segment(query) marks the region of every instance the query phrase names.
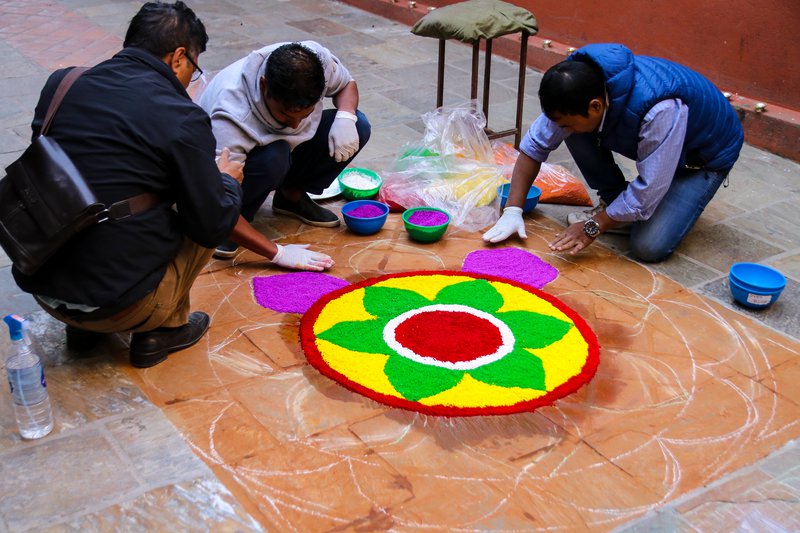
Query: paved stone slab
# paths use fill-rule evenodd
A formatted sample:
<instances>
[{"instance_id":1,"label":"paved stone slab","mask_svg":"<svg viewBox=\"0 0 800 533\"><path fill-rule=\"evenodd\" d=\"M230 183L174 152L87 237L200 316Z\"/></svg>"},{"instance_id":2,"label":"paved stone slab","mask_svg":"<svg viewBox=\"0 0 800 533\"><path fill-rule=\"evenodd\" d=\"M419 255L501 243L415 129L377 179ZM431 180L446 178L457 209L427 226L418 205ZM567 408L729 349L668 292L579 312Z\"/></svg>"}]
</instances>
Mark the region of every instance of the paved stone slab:
<instances>
[{"instance_id":1,"label":"paved stone slab","mask_svg":"<svg viewBox=\"0 0 800 533\"><path fill-rule=\"evenodd\" d=\"M134 469L144 482L152 486L162 486L191 480L210 475L208 468L197 457L160 410L150 408L112 421L106 424L107 428L132 461Z\"/></svg>"},{"instance_id":2,"label":"paved stone slab","mask_svg":"<svg viewBox=\"0 0 800 533\"><path fill-rule=\"evenodd\" d=\"M798 314L796 302L800 299L800 284L792 279L787 279L787 285L777 301L768 307L761 309L753 309L745 307L734 300L729 287L729 281L726 273L724 277L701 287L702 292L711 296L739 312L760 321L777 330L782 331L796 338L800 338L800 314Z\"/></svg>"},{"instance_id":3,"label":"paved stone slab","mask_svg":"<svg viewBox=\"0 0 800 533\"><path fill-rule=\"evenodd\" d=\"M0 515L12 532L46 525L62 517L66 517L90 506L99 509L115 502L130 491L135 491L140 484L126 459L99 428L79 433L72 433L60 438L38 442L0 454L0 493L4 495L0 502Z\"/></svg>"},{"instance_id":4,"label":"paved stone slab","mask_svg":"<svg viewBox=\"0 0 800 533\"><path fill-rule=\"evenodd\" d=\"M201 478L151 490L135 498L92 513L73 518L42 530L54 533L64 532L109 531L189 531L258 532L264 530L242 507L225 487L214 476L208 475Z\"/></svg>"}]
</instances>

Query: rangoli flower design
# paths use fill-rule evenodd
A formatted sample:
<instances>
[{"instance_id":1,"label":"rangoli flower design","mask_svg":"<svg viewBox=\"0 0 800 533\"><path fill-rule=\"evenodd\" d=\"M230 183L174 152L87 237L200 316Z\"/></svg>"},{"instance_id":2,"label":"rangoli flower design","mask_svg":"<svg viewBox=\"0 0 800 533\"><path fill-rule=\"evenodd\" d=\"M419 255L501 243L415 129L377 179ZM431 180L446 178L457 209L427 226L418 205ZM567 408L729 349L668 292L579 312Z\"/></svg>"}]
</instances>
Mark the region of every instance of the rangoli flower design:
<instances>
[{"instance_id":1,"label":"rangoli flower design","mask_svg":"<svg viewBox=\"0 0 800 533\"><path fill-rule=\"evenodd\" d=\"M301 319L301 341L309 361L323 373L351 389L384 403L431 414L459 415L498 414L522 411L546 404L577 389L593 375L596 368L598 347L593 334L580 317L560 301L528 285L490 275L448 271L403 273L370 279L323 295Z\"/></svg>"}]
</instances>

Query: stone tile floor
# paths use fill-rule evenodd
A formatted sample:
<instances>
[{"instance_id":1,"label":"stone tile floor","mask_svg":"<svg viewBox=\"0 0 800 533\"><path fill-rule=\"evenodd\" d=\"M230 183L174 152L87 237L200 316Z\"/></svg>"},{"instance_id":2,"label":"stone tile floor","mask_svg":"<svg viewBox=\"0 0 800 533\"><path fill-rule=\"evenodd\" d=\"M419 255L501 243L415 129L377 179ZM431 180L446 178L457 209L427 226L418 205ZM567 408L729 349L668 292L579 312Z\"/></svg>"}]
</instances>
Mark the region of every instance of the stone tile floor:
<instances>
[{"instance_id":1,"label":"stone tile floor","mask_svg":"<svg viewBox=\"0 0 800 533\"><path fill-rule=\"evenodd\" d=\"M212 261L192 292L194 306L213 315L212 329L200 344L149 370L136 370L127 365L127 335L113 336L83 358L64 349L63 330L13 285L7 258L0 258L0 308L28 315L47 363L46 371L57 423L53 434L36 442L21 441L15 432L8 394L0 395L0 531L49 530L459 530L652 531L797 531L800 527L798 439L800 323L797 318L800 236L792 214L800 204L800 165L746 146L726 189L721 190L676 255L661 265L643 265L627 258L625 238L608 236L582 256L558 257L545 246L571 207L541 204L527 220L529 239L503 244L525 248L559 269L559 277L544 289L577 311L597 333L602 348L599 372L590 384L551 407L520 415L446 419L392 409L339 387L307 364L298 343L299 315L263 309L252 297L252 278L282 273L246 251L232 261ZM403 143L419 140L424 129L419 115L435 106L436 41L412 36L406 27L336 2L205 2L192 2L212 37L200 65L211 73L265 42L314 39L334 49L360 82L363 109L373 122L373 138L359 157L359 164L379 171L388 168ZM12 162L26 146L33 106L48 72L64 64L90 64L115 52L138 3L108 3L95 0L0 2L0 164ZM459 269L467 253L483 247L478 234L450 228L446 239L431 245L417 245L407 239L397 214L377 236L356 237L343 228L321 231L273 215L266 205L257 220L260 230L281 242L306 242L333 255L338 264L329 274L353 282L381 274L414 270ZM744 259L777 266L790 280L780 301L765 311L749 311L731 302L726 281L728 265ZM490 121L513 120L514 63L495 58ZM447 103L462 101L468 94L469 49L452 45L448 50ZM541 74L529 70L525 125L539 112L534 92ZM568 154L561 149L553 160L569 166ZM341 199L326 202L338 210Z\"/></svg>"}]
</instances>

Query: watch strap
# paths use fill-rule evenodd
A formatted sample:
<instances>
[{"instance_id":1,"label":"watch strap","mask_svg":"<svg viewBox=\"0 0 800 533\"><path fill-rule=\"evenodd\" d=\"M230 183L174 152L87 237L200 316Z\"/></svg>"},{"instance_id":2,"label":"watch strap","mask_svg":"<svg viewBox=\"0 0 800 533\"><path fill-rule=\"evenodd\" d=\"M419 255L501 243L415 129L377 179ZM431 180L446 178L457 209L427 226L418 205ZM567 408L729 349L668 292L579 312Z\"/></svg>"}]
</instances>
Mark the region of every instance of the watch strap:
<instances>
[{"instance_id":1,"label":"watch strap","mask_svg":"<svg viewBox=\"0 0 800 533\"><path fill-rule=\"evenodd\" d=\"M592 218L590 218L584 222L583 231L584 229L584 234L593 239L597 237L600 233L600 226L598 222Z\"/></svg>"}]
</instances>

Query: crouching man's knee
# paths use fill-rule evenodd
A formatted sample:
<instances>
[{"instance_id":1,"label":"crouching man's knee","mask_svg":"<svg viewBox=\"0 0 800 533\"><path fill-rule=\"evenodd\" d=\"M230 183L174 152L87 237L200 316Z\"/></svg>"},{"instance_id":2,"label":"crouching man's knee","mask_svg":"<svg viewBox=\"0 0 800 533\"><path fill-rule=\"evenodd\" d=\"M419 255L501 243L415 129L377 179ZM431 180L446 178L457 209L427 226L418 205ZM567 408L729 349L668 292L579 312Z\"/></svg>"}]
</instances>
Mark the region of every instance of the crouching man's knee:
<instances>
[{"instance_id":1,"label":"crouching man's knee","mask_svg":"<svg viewBox=\"0 0 800 533\"><path fill-rule=\"evenodd\" d=\"M356 127L358 134L360 147L363 147L367 143L370 138L371 134L371 126L365 114L358 110L356 113L357 118Z\"/></svg>"},{"instance_id":2,"label":"crouching man's knee","mask_svg":"<svg viewBox=\"0 0 800 533\"><path fill-rule=\"evenodd\" d=\"M633 256L640 261L653 263L662 261L668 258L674 251L677 245L650 240L646 241L642 239L632 239L630 243L630 251Z\"/></svg>"}]
</instances>

